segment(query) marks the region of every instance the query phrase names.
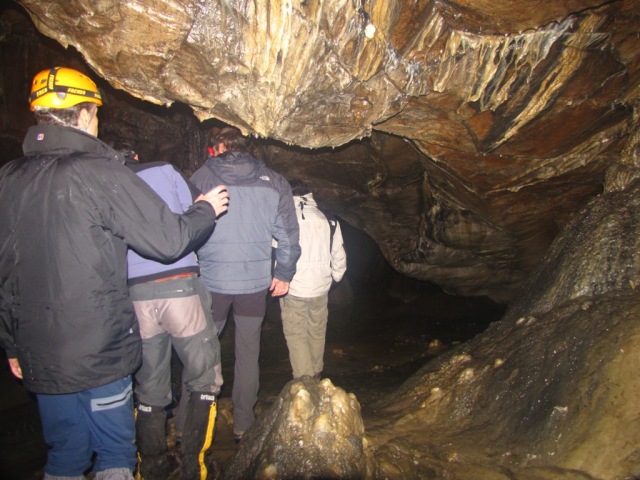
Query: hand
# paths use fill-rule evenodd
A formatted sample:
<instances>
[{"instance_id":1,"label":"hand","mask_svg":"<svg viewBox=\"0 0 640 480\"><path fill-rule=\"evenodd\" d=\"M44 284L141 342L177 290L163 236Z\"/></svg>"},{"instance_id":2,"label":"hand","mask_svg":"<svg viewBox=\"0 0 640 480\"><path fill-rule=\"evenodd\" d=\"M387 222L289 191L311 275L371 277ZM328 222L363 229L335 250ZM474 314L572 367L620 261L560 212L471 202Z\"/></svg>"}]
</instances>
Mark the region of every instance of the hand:
<instances>
[{"instance_id":1,"label":"hand","mask_svg":"<svg viewBox=\"0 0 640 480\"><path fill-rule=\"evenodd\" d=\"M210 204L213 208L217 218L228 209L229 197L228 191L226 186L222 185L217 186L205 194L202 194L196 198L196 202L199 201L205 201Z\"/></svg>"},{"instance_id":2,"label":"hand","mask_svg":"<svg viewBox=\"0 0 640 480\"><path fill-rule=\"evenodd\" d=\"M9 358L8 360L11 371L13 375L20 379L23 379L22 372L19 362L17 358Z\"/></svg>"},{"instance_id":3,"label":"hand","mask_svg":"<svg viewBox=\"0 0 640 480\"><path fill-rule=\"evenodd\" d=\"M272 293L272 297L276 297L286 295L289 289L289 282L282 281L276 278L273 278L271 285L269 289Z\"/></svg>"}]
</instances>

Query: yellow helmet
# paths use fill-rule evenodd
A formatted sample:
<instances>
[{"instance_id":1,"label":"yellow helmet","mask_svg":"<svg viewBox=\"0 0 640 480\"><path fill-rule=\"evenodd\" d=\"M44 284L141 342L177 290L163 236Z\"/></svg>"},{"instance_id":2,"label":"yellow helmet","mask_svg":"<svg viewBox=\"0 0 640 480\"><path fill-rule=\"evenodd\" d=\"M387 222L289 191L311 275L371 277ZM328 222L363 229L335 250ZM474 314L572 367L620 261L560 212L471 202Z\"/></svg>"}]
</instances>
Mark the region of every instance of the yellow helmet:
<instances>
[{"instance_id":1,"label":"yellow helmet","mask_svg":"<svg viewBox=\"0 0 640 480\"><path fill-rule=\"evenodd\" d=\"M34 111L36 106L51 108L57 108L61 109L71 107L80 103L87 102L95 103L99 106L103 105L100 93L96 85L90 78L78 71L64 67L57 67L44 70L35 75L32 85L30 97L30 110Z\"/></svg>"}]
</instances>

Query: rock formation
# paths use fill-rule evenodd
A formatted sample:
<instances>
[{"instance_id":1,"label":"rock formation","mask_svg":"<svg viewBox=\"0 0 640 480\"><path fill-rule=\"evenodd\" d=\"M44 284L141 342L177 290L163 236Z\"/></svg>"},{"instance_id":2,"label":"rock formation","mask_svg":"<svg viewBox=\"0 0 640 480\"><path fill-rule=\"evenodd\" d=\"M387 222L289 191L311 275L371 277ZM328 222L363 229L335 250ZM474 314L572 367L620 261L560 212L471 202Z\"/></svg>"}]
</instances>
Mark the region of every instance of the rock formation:
<instances>
[{"instance_id":1,"label":"rock formation","mask_svg":"<svg viewBox=\"0 0 640 480\"><path fill-rule=\"evenodd\" d=\"M503 319L494 323L484 333L429 362L363 421L367 431L362 432L357 402L325 380L316 384L311 379L289 383L273 406L247 434L230 472L232 478L345 478L487 480L505 479L532 480L610 480L631 479L640 477L640 433L637 429L640 357L637 346L640 338L640 183L638 179L625 189L603 193L583 208L554 243ZM336 448L322 448L326 443L311 441L317 433L330 435ZM344 458L350 459L351 470L344 469ZM317 427L332 424L329 432ZM340 401L344 407L333 410Z\"/></svg>"},{"instance_id":2,"label":"rock formation","mask_svg":"<svg viewBox=\"0 0 640 480\"><path fill-rule=\"evenodd\" d=\"M393 471L410 471L417 457L415 446L404 450L428 431L433 437L419 450L431 452L418 459L419 468L458 478L492 479L501 478L586 478L609 479L637 478L640 473L640 436L634 427L638 413L635 400L640 386L633 373L640 365L637 347L640 306L637 290L640 280L640 181L634 181L626 190L606 192L586 205L554 243L538 269L532 275L503 319L472 341L444 355L422 369L378 411L376 426L368 425L368 434L379 456L395 459L386 476L393 478ZM616 190L626 182L619 177ZM406 475L398 478L432 478Z\"/></svg>"},{"instance_id":3,"label":"rock formation","mask_svg":"<svg viewBox=\"0 0 640 480\"><path fill-rule=\"evenodd\" d=\"M284 387L279 398L271 407L243 437L238 451L224 476L227 480L255 478L293 478L297 479L330 478L342 479L371 477L372 472L366 470L372 465L371 452L367 450L359 403L354 396L333 385L329 379L317 381L308 376L293 380Z\"/></svg>"},{"instance_id":4,"label":"rock formation","mask_svg":"<svg viewBox=\"0 0 640 480\"><path fill-rule=\"evenodd\" d=\"M21 1L39 30L65 46L74 45L94 70L115 87L147 101L164 105L179 102L189 105L201 120L214 118L240 128L246 133L281 142L272 155L287 158L285 172L302 169L298 160L304 157L304 173L321 192L320 199L375 238L393 267L407 275L437 283L453 293L488 296L506 302L560 230L586 200L601 191L605 172L611 165L637 162L638 100L640 93L640 0L597 1L593 0L498 1L302 0L254 1L202 0L148 2L105 0L97 3L85 0ZM335 151L316 149L343 146ZM308 150L289 149L292 144Z\"/></svg>"}]
</instances>

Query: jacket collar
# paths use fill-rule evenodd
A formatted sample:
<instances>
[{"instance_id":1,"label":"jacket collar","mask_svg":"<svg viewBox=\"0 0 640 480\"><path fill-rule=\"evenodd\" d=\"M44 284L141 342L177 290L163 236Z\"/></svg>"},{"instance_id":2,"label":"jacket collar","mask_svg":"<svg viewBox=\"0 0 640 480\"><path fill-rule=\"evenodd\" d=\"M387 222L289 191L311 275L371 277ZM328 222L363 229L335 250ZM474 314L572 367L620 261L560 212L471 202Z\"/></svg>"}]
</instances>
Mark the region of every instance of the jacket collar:
<instances>
[{"instance_id":1,"label":"jacket collar","mask_svg":"<svg viewBox=\"0 0 640 480\"><path fill-rule=\"evenodd\" d=\"M245 152L237 151L228 151L218 156L208 158L205 164L209 167L222 182L229 185L240 185L252 183L257 180L262 173L264 165L262 161Z\"/></svg>"},{"instance_id":2,"label":"jacket collar","mask_svg":"<svg viewBox=\"0 0 640 480\"><path fill-rule=\"evenodd\" d=\"M124 160L123 156L96 137L76 128L53 125L37 125L31 127L28 131L23 143L23 151L25 155L35 155L40 154L45 155L58 154L65 155L75 153L92 153L118 161L124 165Z\"/></svg>"},{"instance_id":3,"label":"jacket collar","mask_svg":"<svg viewBox=\"0 0 640 480\"><path fill-rule=\"evenodd\" d=\"M293 196L295 205L297 206L302 205L318 206L314 198L312 193L310 193L300 196Z\"/></svg>"}]
</instances>

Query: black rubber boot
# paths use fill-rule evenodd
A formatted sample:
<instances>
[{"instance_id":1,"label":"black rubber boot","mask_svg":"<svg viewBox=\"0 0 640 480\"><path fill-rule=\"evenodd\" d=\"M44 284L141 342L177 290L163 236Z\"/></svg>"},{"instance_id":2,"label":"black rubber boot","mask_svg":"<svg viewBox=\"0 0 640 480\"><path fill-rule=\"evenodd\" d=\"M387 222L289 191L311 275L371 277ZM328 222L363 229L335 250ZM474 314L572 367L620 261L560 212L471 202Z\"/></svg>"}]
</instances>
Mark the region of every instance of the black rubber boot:
<instances>
[{"instance_id":1,"label":"black rubber boot","mask_svg":"<svg viewBox=\"0 0 640 480\"><path fill-rule=\"evenodd\" d=\"M184 429L182 436L182 460L179 470L181 480L204 480L215 478L216 474L214 466L206 457L213 441L217 411L216 394L205 392L191 392L187 406Z\"/></svg>"},{"instance_id":2,"label":"black rubber boot","mask_svg":"<svg viewBox=\"0 0 640 480\"><path fill-rule=\"evenodd\" d=\"M166 432L166 414L163 407L151 406L140 404L137 409L136 418L136 441L138 449L138 471L142 480L167 480L172 469L167 455Z\"/></svg>"}]
</instances>

